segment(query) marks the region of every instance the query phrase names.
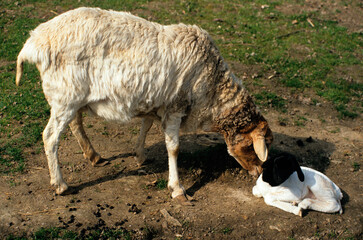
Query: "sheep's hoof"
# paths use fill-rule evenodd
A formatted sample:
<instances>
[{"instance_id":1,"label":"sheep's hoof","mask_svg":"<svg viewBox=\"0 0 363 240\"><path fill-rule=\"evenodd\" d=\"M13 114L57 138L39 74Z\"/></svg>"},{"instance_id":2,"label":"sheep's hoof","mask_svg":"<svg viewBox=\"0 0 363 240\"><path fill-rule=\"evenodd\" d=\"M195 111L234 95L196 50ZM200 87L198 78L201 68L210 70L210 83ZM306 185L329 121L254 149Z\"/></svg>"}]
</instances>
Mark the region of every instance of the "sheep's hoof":
<instances>
[{"instance_id":1,"label":"sheep's hoof","mask_svg":"<svg viewBox=\"0 0 363 240\"><path fill-rule=\"evenodd\" d=\"M303 217L303 209L300 209L298 213L299 216L302 217Z\"/></svg>"},{"instance_id":2,"label":"sheep's hoof","mask_svg":"<svg viewBox=\"0 0 363 240\"><path fill-rule=\"evenodd\" d=\"M57 187L56 190L56 194L59 195L64 195L66 192L68 188L67 184L65 183L63 183Z\"/></svg>"},{"instance_id":3,"label":"sheep's hoof","mask_svg":"<svg viewBox=\"0 0 363 240\"><path fill-rule=\"evenodd\" d=\"M97 161L93 161L91 162L93 167L102 167L109 164L110 163L109 161L102 158L98 158L100 159L97 159Z\"/></svg>"},{"instance_id":4,"label":"sheep's hoof","mask_svg":"<svg viewBox=\"0 0 363 240\"><path fill-rule=\"evenodd\" d=\"M179 195L173 198L181 205L184 206L194 206L194 204L190 201L194 199L193 198L187 195L183 194Z\"/></svg>"},{"instance_id":5,"label":"sheep's hoof","mask_svg":"<svg viewBox=\"0 0 363 240\"><path fill-rule=\"evenodd\" d=\"M137 155L133 158L136 160L138 168L139 168L143 165L146 160L146 156L144 155L139 155L135 154Z\"/></svg>"}]
</instances>

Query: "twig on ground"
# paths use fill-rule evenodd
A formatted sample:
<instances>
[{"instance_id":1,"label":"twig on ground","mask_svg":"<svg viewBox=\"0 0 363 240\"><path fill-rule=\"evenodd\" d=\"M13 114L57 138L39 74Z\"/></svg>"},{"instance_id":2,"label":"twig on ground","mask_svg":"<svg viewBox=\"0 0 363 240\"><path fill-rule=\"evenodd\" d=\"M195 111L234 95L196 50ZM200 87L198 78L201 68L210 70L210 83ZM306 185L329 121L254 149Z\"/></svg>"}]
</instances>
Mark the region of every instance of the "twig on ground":
<instances>
[{"instance_id":1,"label":"twig on ground","mask_svg":"<svg viewBox=\"0 0 363 240\"><path fill-rule=\"evenodd\" d=\"M315 27L315 26L310 18L307 18L307 22L313 27Z\"/></svg>"},{"instance_id":2,"label":"twig on ground","mask_svg":"<svg viewBox=\"0 0 363 240\"><path fill-rule=\"evenodd\" d=\"M274 39L279 39L291 36L292 35L305 31L303 30L299 30L292 32L278 36Z\"/></svg>"},{"instance_id":3,"label":"twig on ground","mask_svg":"<svg viewBox=\"0 0 363 240\"><path fill-rule=\"evenodd\" d=\"M20 215L30 216L31 215L46 213L53 212L55 211L69 209L67 208L58 208L54 209L48 209L40 211L31 212L29 213L30 212L25 213L19 212Z\"/></svg>"}]
</instances>

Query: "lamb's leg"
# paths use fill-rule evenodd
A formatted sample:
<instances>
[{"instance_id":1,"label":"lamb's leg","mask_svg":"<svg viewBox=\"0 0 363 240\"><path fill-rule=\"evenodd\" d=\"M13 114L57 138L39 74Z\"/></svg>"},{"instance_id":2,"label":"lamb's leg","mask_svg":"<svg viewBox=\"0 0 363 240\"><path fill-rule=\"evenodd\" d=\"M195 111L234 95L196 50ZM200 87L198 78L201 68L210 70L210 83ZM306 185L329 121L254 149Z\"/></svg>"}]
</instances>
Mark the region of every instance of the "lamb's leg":
<instances>
[{"instance_id":1,"label":"lamb's leg","mask_svg":"<svg viewBox=\"0 0 363 240\"><path fill-rule=\"evenodd\" d=\"M334 213L339 211L341 214L342 212L341 204L336 201L338 200L334 199L330 199L324 200L317 199L305 198L303 201L298 204L299 207L303 209L310 209L327 213Z\"/></svg>"},{"instance_id":2,"label":"lamb's leg","mask_svg":"<svg viewBox=\"0 0 363 240\"><path fill-rule=\"evenodd\" d=\"M292 213L301 217L302 217L302 212L301 208L297 206L293 206L291 203L287 202L285 202L277 200L269 200L269 199L265 197L265 201L267 205L273 206L281 209L288 212Z\"/></svg>"},{"instance_id":3,"label":"lamb's leg","mask_svg":"<svg viewBox=\"0 0 363 240\"><path fill-rule=\"evenodd\" d=\"M136 147L136 158L139 168L146 159L145 150L144 148L146 136L151 127L153 123L153 119L147 118L143 118L139 136L137 140Z\"/></svg>"},{"instance_id":4,"label":"lamb's leg","mask_svg":"<svg viewBox=\"0 0 363 240\"><path fill-rule=\"evenodd\" d=\"M69 122L70 122L74 115L74 111L65 108L57 109L51 108L51 116L47 125L43 133L43 137L45 152L47 157L50 174L51 179L50 184L56 187L56 193L61 194L66 191L68 187L66 183L63 179L59 164L58 157L58 146L61 133L63 132Z\"/></svg>"},{"instance_id":5,"label":"lamb's leg","mask_svg":"<svg viewBox=\"0 0 363 240\"><path fill-rule=\"evenodd\" d=\"M83 156L91 162L92 166L103 166L107 164L108 162L101 158L101 156L95 151L88 138L84 130L82 120L82 112L80 109L76 114L75 118L72 121L69 125L73 134L76 138L83 152Z\"/></svg>"},{"instance_id":6,"label":"lamb's leg","mask_svg":"<svg viewBox=\"0 0 363 240\"><path fill-rule=\"evenodd\" d=\"M168 153L169 171L169 178L168 187L172 192L172 197L184 205L192 205L188 200L185 194L185 190L179 181L178 171L177 166L177 159L179 151L179 132L181 121L181 116L176 116L170 115L167 121L163 122L163 126L165 135L165 140Z\"/></svg>"}]
</instances>

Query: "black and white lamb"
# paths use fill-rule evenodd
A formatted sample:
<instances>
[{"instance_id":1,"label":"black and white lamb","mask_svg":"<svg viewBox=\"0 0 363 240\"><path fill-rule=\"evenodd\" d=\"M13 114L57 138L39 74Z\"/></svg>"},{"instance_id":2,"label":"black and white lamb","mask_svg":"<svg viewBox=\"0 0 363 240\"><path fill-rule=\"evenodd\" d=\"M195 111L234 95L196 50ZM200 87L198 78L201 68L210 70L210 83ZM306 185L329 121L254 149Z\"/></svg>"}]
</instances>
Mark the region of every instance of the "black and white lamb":
<instances>
[{"instance_id":1,"label":"black and white lamb","mask_svg":"<svg viewBox=\"0 0 363 240\"><path fill-rule=\"evenodd\" d=\"M262 165L263 171L253 188L253 195L259 197L263 197L266 204L276 207L288 212L301 216L304 209L309 209L329 213L339 212L341 215L343 211L340 202L343 196L338 186L322 173L307 167L300 167L296 159L293 155L285 153L273 159L269 159Z\"/></svg>"}]
</instances>

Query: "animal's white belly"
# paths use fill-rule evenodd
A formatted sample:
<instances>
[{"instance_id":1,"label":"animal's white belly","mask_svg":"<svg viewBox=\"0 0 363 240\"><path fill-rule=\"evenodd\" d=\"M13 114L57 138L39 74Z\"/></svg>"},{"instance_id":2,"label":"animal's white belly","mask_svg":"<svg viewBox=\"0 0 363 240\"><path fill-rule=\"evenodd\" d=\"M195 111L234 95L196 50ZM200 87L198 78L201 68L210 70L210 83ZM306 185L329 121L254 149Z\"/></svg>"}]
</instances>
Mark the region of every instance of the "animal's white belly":
<instances>
[{"instance_id":1,"label":"animal's white belly","mask_svg":"<svg viewBox=\"0 0 363 240\"><path fill-rule=\"evenodd\" d=\"M107 120L110 121L126 122L130 120L133 116L130 113L130 109L125 108L125 106L121 104L118 104L109 100L102 100L100 101L88 104L88 107L92 114L94 114Z\"/></svg>"}]
</instances>

